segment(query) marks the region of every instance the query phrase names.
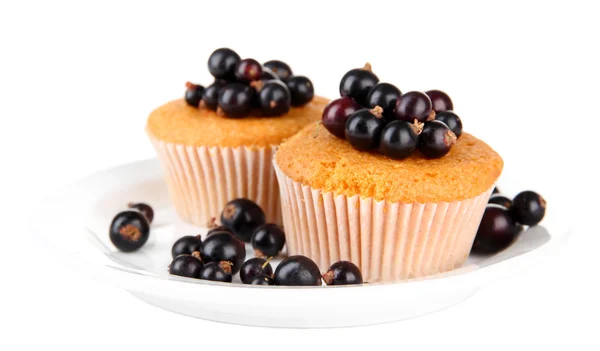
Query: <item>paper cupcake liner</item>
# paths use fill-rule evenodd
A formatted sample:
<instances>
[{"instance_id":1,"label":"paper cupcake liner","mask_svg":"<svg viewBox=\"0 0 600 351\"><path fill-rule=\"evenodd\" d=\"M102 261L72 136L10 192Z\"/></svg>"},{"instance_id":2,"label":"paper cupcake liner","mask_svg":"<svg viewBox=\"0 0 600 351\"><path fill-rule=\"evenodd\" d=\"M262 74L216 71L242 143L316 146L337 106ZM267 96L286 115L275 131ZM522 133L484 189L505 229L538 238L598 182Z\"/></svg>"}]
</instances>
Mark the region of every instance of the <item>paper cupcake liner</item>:
<instances>
[{"instance_id":1,"label":"paper cupcake liner","mask_svg":"<svg viewBox=\"0 0 600 351\"><path fill-rule=\"evenodd\" d=\"M281 224L281 209L277 182L272 162L275 147L257 148L243 147L216 147L190 146L162 141L148 134L165 172L165 177L171 199L179 216L187 222L200 226L205 226L214 217L219 221L220 215L227 202L237 198L247 198L256 202L264 211L268 222Z\"/></svg>"},{"instance_id":2,"label":"paper cupcake liner","mask_svg":"<svg viewBox=\"0 0 600 351\"><path fill-rule=\"evenodd\" d=\"M283 208L283 219L288 253L308 256L316 262L323 272L335 261L347 260L356 264L361 270L364 280L370 282L393 281L421 277L451 270L461 266L467 259L485 208L493 187L479 196L461 201L433 203L408 203L382 201L356 196L349 197L321 191L294 181L283 173L274 162L275 170L279 183Z\"/></svg>"}]
</instances>

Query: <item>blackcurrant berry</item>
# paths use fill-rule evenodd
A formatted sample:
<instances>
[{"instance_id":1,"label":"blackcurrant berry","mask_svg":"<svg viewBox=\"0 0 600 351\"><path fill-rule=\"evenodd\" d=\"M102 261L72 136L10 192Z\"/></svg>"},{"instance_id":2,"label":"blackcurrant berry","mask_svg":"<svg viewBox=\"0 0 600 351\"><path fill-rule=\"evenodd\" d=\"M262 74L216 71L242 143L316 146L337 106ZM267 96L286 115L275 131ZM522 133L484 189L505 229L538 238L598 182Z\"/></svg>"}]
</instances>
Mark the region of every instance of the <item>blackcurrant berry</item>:
<instances>
[{"instance_id":1,"label":"blackcurrant berry","mask_svg":"<svg viewBox=\"0 0 600 351\"><path fill-rule=\"evenodd\" d=\"M343 97L332 101L324 108L322 116L322 123L330 133L339 138L345 139L345 128L348 117L362 108L361 106L352 99L348 97Z\"/></svg>"},{"instance_id":2,"label":"blackcurrant berry","mask_svg":"<svg viewBox=\"0 0 600 351\"><path fill-rule=\"evenodd\" d=\"M479 227L473 244L472 251L480 253L492 253L497 252L506 248L515 240L519 233L519 228L508 210L501 206L492 204L487 206Z\"/></svg>"},{"instance_id":3,"label":"blackcurrant berry","mask_svg":"<svg viewBox=\"0 0 600 351\"><path fill-rule=\"evenodd\" d=\"M385 122L382 117L382 110L379 106L371 110L367 109L362 109L355 112L347 119L345 130L345 137L355 149L364 151L374 149L379 147L381 133L385 125Z\"/></svg>"},{"instance_id":4,"label":"blackcurrant berry","mask_svg":"<svg viewBox=\"0 0 600 351\"><path fill-rule=\"evenodd\" d=\"M153 220L154 216L154 212L151 206L147 204L143 203L129 203L128 206L131 210L132 209L136 210L140 212L147 218L149 223L151 224Z\"/></svg>"},{"instance_id":5,"label":"blackcurrant berry","mask_svg":"<svg viewBox=\"0 0 600 351\"><path fill-rule=\"evenodd\" d=\"M191 255L181 255L174 258L169 267L169 273L175 275L187 277L192 278L199 278L200 271L203 266L202 261L196 257Z\"/></svg>"},{"instance_id":6,"label":"blackcurrant berry","mask_svg":"<svg viewBox=\"0 0 600 351\"><path fill-rule=\"evenodd\" d=\"M118 213L113 219L110 225L109 234L110 239L117 249L124 252L131 252L137 250L143 246L149 238L150 230L150 226L147 218L139 211L128 210Z\"/></svg>"},{"instance_id":7,"label":"blackcurrant berry","mask_svg":"<svg viewBox=\"0 0 600 351\"><path fill-rule=\"evenodd\" d=\"M431 100L432 104L432 109L437 112L448 111L453 110L453 105L452 101L448 95L444 92L439 90L430 90L425 92Z\"/></svg>"},{"instance_id":8,"label":"blackcurrant berry","mask_svg":"<svg viewBox=\"0 0 600 351\"><path fill-rule=\"evenodd\" d=\"M362 106L367 106L367 96L370 90L379 82L379 78L371 71L371 66L368 62L364 67L350 70L341 79L339 88L340 96L345 97L349 97L353 99Z\"/></svg>"},{"instance_id":9,"label":"blackcurrant berry","mask_svg":"<svg viewBox=\"0 0 600 351\"><path fill-rule=\"evenodd\" d=\"M262 65L268 68L279 77L280 80L284 81L288 79L288 78L292 76L292 71L289 65L288 65L284 62L277 60L271 60L266 62Z\"/></svg>"},{"instance_id":10,"label":"blackcurrant berry","mask_svg":"<svg viewBox=\"0 0 600 351\"><path fill-rule=\"evenodd\" d=\"M274 274L274 279L275 285L300 286L318 286L322 285L321 276L319 269L315 262L307 257L299 255L291 256L283 260L277 267Z\"/></svg>"},{"instance_id":11,"label":"blackcurrant berry","mask_svg":"<svg viewBox=\"0 0 600 351\"><path fill-rule=\"evenodd\" d=\"M544 218L546 209L546 202L542 196L532 191L523 191L513 198L512 215L513 217L518 223L530 226L536 225Z\"/></svg>"},{"instance_id":12,"label":"blackcurrant berry","mask_svg":"<svg viewBox=\"0 0 600 351\"><path fill-rule=\"evenodd\" d=\"M501 206L507 209L510 209L512 205L512 201L508 198L502 195L496 194L498 195L492 195L488 201L489 204L496 204Z\"/></svg>"},{"instance_id":13,"label":"blackcurrant berry","mask_svg":"<svg viewBox=\"0 0 600 351\"><path fill-rule=\"evenodd\" d=\"M204 105L209 109L216 110L218 106L218 102L219 94L224 87L227 84L220 80L216 80L216 81L205 89L203 93L202 100L204 101Z\"/></svg>"},{"instance_id":14,"label":"blackcurrant berry","mask_svg":"<svg viewBox=\"0 0 600 351\"><path fill-rule=\"evenodd\" d=\"M232 275L238 272L244 262L246 254L244 243L232 235L226 232L219 232L211 235L205 239L202 245L201 254L202 259L205 263L212 262L228 261L232 263Z\"/></svg>"},{"instance_id":15,"label":"blackcurrant berry","mask_svg":"<svg viewBox=\"0 0 600 351\"><path fill-rule=\"evenodd\" d=\"M277 256L282 249L285 243L285 235L283 230L278 225L269 223L260 226L255 230L251 238L251 242L254 250L257 257L268 257Z\"/></svg>"},{"instance_id":16,"label":"blackcurrant berry","mask_svg":"<svg viewBox=\"0 0 600 351\"><path fill-rule=\"evenodd\" d=\"M306 104L311 101L314 95L314 87L311 81L307 77L303 76L294 76L285 81L291 94L291 102L292 106L301 106Z\"/></svg>"},{"instance_id":17,"label":"blackcurrant berry","mask_svg":"<svg viewBox=\"0 0 600 351\"><path fill-rule=\"evenodd\" d=\"M261 274L254 277L250 280L248 284L253 285L274 285L274 281L270 276L263 274Z\"/></svg>"},{"instance_id":18,"label":"blackcurrant berry","mask_svg":"<svg viewBox=\"0 0 600 351\"><path fill-rule=\"evenodd\" d=\"M201 268L198 276L200 279L213 281L226 282L232 282L232 269L231 262L222 261L220 262L211 262L206 264Z\"/></svg>"},{"instance_id":19,"label":"blackcurrant berry","mask_svg":"<svg viewBox=\"0 0 600 351\"><path fill-rule=\"evenodd\" d=\"M202 98L204 90L204 86L194 84L190 82L187 82L186 85L185 100L187 104L193 107L198 107Z\"/></svg>"},{"instance_id":20,"label":"blackcurrant berry","mask_svg":"<svg viewBox=\"0 0 600 351\"><path fill-rule=\"evenodd\" d=\"M268 68L263 66L262 69L262 73L260 79L261 80L278 80L280 79L273 71Z\"/></svg>"},{"instance_id":21,"label":"blackcurrant berry","mask_svg":"<svg viewBox=\"0 0 600 351\"><path fill-rule=\"evenodd\" d=\"M370 90L366 98L367 106L373 108L376 106L379 106L383 108L383 115L386 119L391 120L394 116L394 111L397 101L401 95L401 91L395 86L391 84L387 83L378 83L372 88Z\"/></svg>"},{"instance_id":22,"label":"blackcurrant berry","mask_svg":"<svg viewBox=\"0 0 600 351\"><path fill-rule=\"evenodd\" d=\"M419 138L418 150L427 158L438 158L442 157L448 153L456 142L456 137L446 124L442 122L434 120L425 123Z\"/></svg>"},{"instance_id":23,"label":"blackcurrant berry","mask_svg":"<svg viewBox=\"0 0 600 351\"><path fill-rule=\"evenodd\" d=\"M226 232L231 234L234 235L233 231L230 229L226 227L222 226L217 226L213 228L211 228L209 229L206 235L206 237L207 237L213 234L221 232Z\"/></svg>"},{"instance_id":24,"label":"blackcurrant berry","mask_svg":"<svg viewBox=\"0 0 600 351\"><path fill-rule=\"evenodd\" d=\"M265 215L263 210L253 201L241 198L230 201L225 207L221 215L221 221L222 225L230 229L237 237L245 242L250 242L252 235L256 229L256 228L265 223Z\"/></svg>"},{"instance_id":25,"label":"blackcurrant berry","mask_svg":"<svg viewBox=\"0 0 600 351\"><path fill-rule=\"evenodd\" d=\"M248 260L241 266L240 272L240 278L243 284L249 284L252 279L258 275L264 274L270 276L273 274L273 269L268 260L260 257L256 257Z\"/></svg>"},{"instance_id":26,"label":"blackcurrant berry","mask_svg":"<svg viewBox=\"0 0 600 351\"><path fill-rule=\"evenodd\" d=\"M395 115L397 119L406 121L412 123L415 119L421 122L425 122L428 118L432 110L432 106L431 101L428 96L424 93L416 91L411 91L400 96L400 97L397 101L395 109Z\"/></svg>"},{"instance_id":27,"label":"blackcurrant berry","mask_svg":"<svg viewBox=\"0 0 600 351\"><path fill-rule=\"evenodd\" d=\"M241 83L229 83L220 90L218 98L218 104L227 117L238 118L248 116L252 110L252 106L251 104L254 92L252 88Z\"/></svg>"},{"instance_id":28,"label":"blackcurrant berry","mask_svg":"<svg viewBox=\"0 0 600 351\"><path fill-rule=\"evenodd\" d=\"M262 68L261 64L257 61L253 59L249 58L250 59L244 59L239 62L238 63L235 68L235 77L240 81L248 83L252 81L259 80L262 74Z\"/></svg>"},{"instance_id":29,"label":"blackcurrant berry","mask_svg":"<svg viewBox=\"0 0 600 351\"><path fill-rule=\"evenodd\" d=\"M322 275L323 279L327 285L343 285L358 284L362 284L363 282L362 274L360 270L356 265L351 262L347 261L340 261L333 264L325 274Z\"/></svg>"},{"instance_id":30,"label":"blackcurrant berry","mask_svg":"<svg viewBox=\"0 0 600 351\"><path fill-rule=\"evenodd\" d=\"M385 126L381 134L381 140L379 149L380 153L392 159L398 160L403 159L411 155L417 148L419 138L418 137L422 129L422 124L413 124L403 121L394 121Z\"/></svg>"},{"instance_id":31,"label":"blackcurrant berry","mask_svg":"<svg viewBox=\"0 0 600 351\"><path fill-rule=\"evenodd\" d=\"M202 243L201 236L200 235L196 236L185 236L180 238L173 244L171 252L173 258L185 254L191 255L192 253L201 251Z\"/></svg>"},{"instance_id":32,"label":"blackcurrant berry","mask_svg":"<svg viewBox=\"0 0 600 351\"><path fill-rule=\"evenodd\" d=\"M462 124L461 120L458 115L457 115L452 111L443 111L441 112L436 112L435 120L441 121L449 127L456 136L458 138L462 135Z\"/></svg>"},{"instance_id":33,"label":"blackcurrant berry","mask_svg":"<svg viewBox=\"0 0 600 351\"><path fill-rule=\"evenodd\" d=\"M215 78L220 79L231 81L235 80L235 73L234 75L236 65L240 62L240 57L237 53L232 50L228 48L221 48L214 51L210 56L208 62L208 68L210 72Z\"/></svg>"},{"instance_id":34,"label":"blackcurrant berry","mask_svg":"<svg viewBox=\"0 0 600 351\"><path fill-rule=\"evenodd\" d=\"M258 91L258 101L260 104L260 108L263 116L269 116L267 117L282 115L288 112L291 106L291 94L286 84L279 80L271 80L267 81L256 82L259 84L254 84Z\"/></svg>"}]
</instances>

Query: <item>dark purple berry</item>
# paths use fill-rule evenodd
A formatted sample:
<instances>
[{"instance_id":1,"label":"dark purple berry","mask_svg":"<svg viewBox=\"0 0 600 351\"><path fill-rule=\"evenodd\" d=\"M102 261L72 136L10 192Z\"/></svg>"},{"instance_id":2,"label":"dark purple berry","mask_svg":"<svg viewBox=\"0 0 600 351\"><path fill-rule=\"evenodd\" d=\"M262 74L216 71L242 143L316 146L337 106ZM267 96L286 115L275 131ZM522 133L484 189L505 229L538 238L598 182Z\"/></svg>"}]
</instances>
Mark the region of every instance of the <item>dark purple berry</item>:
<instances>
[{"instance_id":1,"label":"dark purple berry","mask_svg":"<svg viewBox=\"0 0 600 351\"><path fill-rule=\"evenodd\" d=\"M497 195L492 195L488 201L489 204L496 204L501 206L507 209L510 209L512 205L512 201L508 198L502 195L496 194Z\"/></svg>"},{"instance_id":2,"label":"dark purple berry","mask_svg":"<svg viewBox=\"0 0 600 351\"><path fill-rule=\"evenodd\" d=\"M252 110L252 106L251 104L254 93L253 89L250 87L241 83L229 83L220 91L218 99L218 104L227 117L238 118L248 116Z\"/></svg>"},{"instance_id":3,"label":"dark purple berry","mask_svg":"<svg viewBox=\"0 0 600 351\"><path fill-rule=\"evenodd\" d=\"M248 260L241 266L240 272L240 278L243 284L249 284L253 278L259 275L264 274L270 276L273 274L273 269L268 260L259 257L255 257Z\"/></svg>"},{"instance_id":4,"label":"dark purple berry","mask_svg":"<svg viewBox=\"0 0 600 351\"><path fill-rule=\"evenodd\" d=\"M254 250L257 257L270 257L277 256L282 249L285 243L285 235L283 230L278 225L269 223L260 226L255 230L252 236L251 241Z\"/></svg>"},{"instance_id":5,"label":"dark purple berry","mask_svg":"<svg viewBox=\"0 0 600 351\"><path fill-rule=\"evenodd\" d=\"M462 124L461 120L458 115L457 115L452 111L443 111L436 113L435 120L441 121L449 127L458 139L462 133Z\"/></svg>"},{"instance_id":6,"label":"dark purple berry","mask_svg":"<svg viewBox=\"0 0 600 351\"><path fill-rule=\"evenodd\" d=\"M291 94L286 84L279 80L268 80L270 81L265 81L258 85L258 101L260 104L260 108L263 116L269 116L267 117L282 115L288 112L291 106Z\"/></svg>"},{"instance_id":7,"label":"dark purple berry","mask_svg":"<svg viewBox=\"0 0 600 351\"><path fill-rule=\"evenodd\" d=\"M343 97L332 101L325 107L322 116L322 123L330 133L340 138L345 139L345 130L346 122L349 116L362 108L361 106L352 99L348 97Z\"/></svg>"},{"instance_id":8,"label":"dark purple berry","mask_svg":"<svg viewBox=\"0 0 600 351\"><path fill-rule=\"evenodd\" d=\"M391 120L394 116L394 111L397 100L401 97L401 92L398 88L391 84L387 83L378 83L370 90L367 96L367 107L373 108L379 106L383 108L383 115L386 119Z\"/></svg>"},{"instance_id":9,"label":"dark purple berry","mask_svg":"<svg viewBox=\"0 0 600 351\"><path fill-rule=\"evenodd\" d=\"M392 159L398 160L403 159L411 155L417 148L419 138L418 135L422 126L402 121L394 121L386 125L381 134L381 140L379 149L380 153Z\"/></svg>"},{"instance_id":10,"label":"dark purple berry","mask_svg":"<svg viewBox=\"0 0 600 351\"><path fill-rule=\"evenodd\" d=\"M314 261L307 257L299 255L291 256L283 260L277 267L274 276L275 285L292 286L318 286L322 285L321 274L318 267Z\"/></svg>"},{"instance_id":11,"label":"dark purple berry","mask_svg":"<svg viewBox=\"0 0 600 351\"><path fill-rule=\"evenodd\" d=\"M252 81L259 80L262 74L262 68L261 64L257 61L253 59L249 58L250 59L244 59L239 62L238 63L235 68L235 77L240 81L248 83Z\"/></svg>"},{"instance_id":12,"label":"dark purple berry","mask_svg":"<svg viewBox=\"0 0 600 351\"><path fill-rule=\"evenodd\" d=\"M196 257L191 255L181 255L174 258L169 267L169 273L175 275L187 277L192 278L199 278L200 270L202 269L203 265L202 261Z\"/></svg>"},{"instance_id":13,"label":"dark purple berry","mask_svg":"<svg viewBox=\"0 0 600 351\"><path fill-rule=\"evenodd\" d=\"M215 78L220 79L231 81L235 80L235 68L239 61L240 63L240 57L237 53L232 50L228 48L221 48L214 51L210 56L208 62L208 68L210 72Z\"/></svg>"},{"instance_id":14,"label":"dark purple berry","mask_svg":"<svg viewBox=\"0 0 600 351\"><path fill-rule=\"evenodd\" d=\"M220 80L216 80L216 81L205 89L203 93L202 100L204 101L204 105L209 109L216 110L218 106L218 102L219 94L226 85L227 84Z\"/></svg>"},{"instance_id":15,"label":"dark purple berry","mask_svg":"<svg viewBox=\"0 0 600 351\"><path fill-rule=\"evenodd\" d=\"M442 122L434 120L425 123L419 138L418 150L427 158L441 158L449 152L456 141L456 137L446 124Z\"/></svg>"},{"instance_id":16,"label":"dark purple berry","mask_svg":"<svg viewBox=\"0 0 600 351\"><path fill-rule=\"evenodd\" d=\"M136 210L140 212L147 218L149 223L151 224L153 220L154 216L154 212L151 206L147 204L143 203L129 203L128 206L131 210L132 209Z\"/></svg>"},{"instance_id":17,"label":"dark purple berry","mask_svg":"<svg viewBox=\"0 0 600 351\"><path fill-rule=\"evenodd\" d=\"M232 271L231 262L223 261L219 262L211 262L206 264L201 268L199 273L198 278L205 280L215 281L222 282L232 282Z\"/></svg>"},{"instance_id":18,"label":"dark purple berry","mask_svg":"<svg viewBox=\"0 0 600 351\"><path fill-rule=\"evenodd\" d=\"M546 201L538 194L532 191L523 191L513 198L513 205L511 209L512 215L513 217L518 223L530 226L536 225L544 218L546 209Z\"/></svg>"},{"instance_id":19,"label":"dark purple berry","mask_svg":"<svg viewBox=\"0 0 600 351\"><path fill-rule=\"evenodd\" d=\"M289 65L288 65L284 62L277 60L272 60L265 62L263 65L268 68L279 77L280 80L284 81L288 79L288 78L292 76L292 71Z\"/></svg>"},{"instance_id":20,"label":"dark purple berry","mask_svg":"<svg viewBox=\"0 0 600 351\"><path fill-rule=\"evenodd\" d=\"M143 246L149 238L150 230L149 221L140 211L129 210L118 213L113 219L110 225L109 234L110 239L117 249L124 252L131 252L137 250Z\"/></svg>"},{"instance_id":21,"label":"dark purple berry","mask_svg":"<svg viewBox=\"0 0 600 351\"><path fill-rule=\"evenodd\" d=\"M345 134L346 138L355 149L364 151L374 149L379 147L380 140L382 131L385 126L385 122L382 117L382 110L379 106L371 110L367 109L362 109L355 112L349 117L346 123Z\"/></svg>"},{"instance_id":22,"label":"dark purple berry","mask_svg":"<svg viewBox=\"0 0 600 351\"><path fill-rule=\"evenodd\" d=\"M248 284L253 285L274 285L274 281L270 276L263 274L261 274L254 277L250 280Z\"/></svg>"},{"instance_id":23,"label":"dark purple berry","mask_svg":"<svg viewBox=\"0 0 600 351\"><path fill-rule=\"evenodd\" d=\"M205 263L225 261L232 263L232 274L236 273L240 270L241 266L244 262L246 253L244 243L232 235L226 232L219 232L211 235L205 239L202 245L201 254L202 259Z\"/></svg>"},{"instance_id":24,"label":"dark purple berry","mask_svg":"<svg viewBox=\"0 0 600 351\"><path fill-rule=\"evenodd\" d=\"M262 73L260 79L261 80L278 80L280 79L273 71L268 68L263 66L262 69Z\"/></svg>"},{"instance_id":25,"label":"dark purple berry","mask_svg":"<svg viewBox=\"0 0 600 351\"><path fill-rule=\"evenodd\" d=\"M452 101L448 95L444 92L439 90L430 90L426 92L432 103L432 109L437 112L445 111L449 111L453 110L453 105Z\"/></svg>"},{"instance_id":26,"label":"dark purple berry","mask_svg":"<svg viewBox=\"0 0 600 351\"><path fill-rule=\"evenodd\" d=\"M221 221L222 225L230 229L237 237L245 242L250 242L253 233L259 226L265 223L265 215L263 210L253 201L241 198L230 201L225 207L221 215Z\"/></svg>"},{"instance_id":27,"label":"dark purple berry","mask_svg":"<svg viewBox=\"0 0 600 351\"><path fill-rule=\"evenodd\" d=\"M194 84L190 82L187 82L186 85L185 100L187 104L193 107L198 107L202 98L204 90L204 86Z\"/></svg>"},{"instance_id":28,"label":"dark purple berry","mask_svg":"<svg viewBox=\"0 0 600 351\"><path fill-rule=\"evenodd\" d=\"M428 96L424 93L416 91L412 91L404 94L397 101L395 109L395 115L397 119L406 121L410 123L414 122L415 119L421 122L425 122L428 118L432 110L432 106L431 101Z\"/></svg>"},{"instance_id":29,"label":"dark purple berry","mask_svg":"<svg viewBox=\"0 0 600 351\"><path fill-rule=\"evenodd\" d=\"M292 106L301 106L306 104L311 101L314 95L314 88L312 83L307 77L303 76L294 76L285 81L287 85L291 94L291 102Z\"/></svg>"},{"instance_id":30,"label":"dark purple berry","mask_svg":"<svg viewBox=\"0 0 600 351\"><path fill-rule=\"evenodd\" d=\"M202 243L201 236L199 235L197 236L185 236L180 238L173 244L171 252L172 258L176 258L178 256L186 254L190 255L195 252L200 252L202 247Z\"/></svg>"},{"instance_id":31,"label":"dark purple berry","mask_svg":"<svg viewBox=\"0 0 600 351\"><path fill-rule=\"evenodd\" d=\"M218 227L210 228L208 231L206 235L206 237L207 237L215 233L224 232L230 233L230 234L234 235L233 231L230 229L226 227L222 226L216 226Z\"/></svg>"},{"instance_id":32,"label":"dark purple berry","mask_svg":"<svg viewBox=\"0 0 600 351\"><path fill-rule=\"evenodd\" d=\"M333 264L325 274L322 275L323 279L327 285L341 285L362 284L363 282L362 274L360 270L356 265L351 262L347 261L340 261Z\"/></svg>"},{"instance_id":33,"label":"dark purple berry","mask_svg":"<svg viewBox=\"0 0 600 351\"><path fill-rule=\"evenodd\" d=\"M508 210L501 206L492 204L487 206L484 213L473 244L472 251L479 253L494 253L504 249L510 245L515 240L519 233L519 228Z\"/></svg>"},{"instance_id":34,"label":"dark purple berry","mask_svg":"<svg viewBox=\"0 0 600 351\"><path fill-rule=\"evenodd\" d=\"M353 99L362 106L367 106L367 96L370 90L379 82L379 78L371 71L371 65L367 63L364 67L350 70L341 79L339 88L340 96L345 97L349 97Z\"/></svg>"}]
</instances>

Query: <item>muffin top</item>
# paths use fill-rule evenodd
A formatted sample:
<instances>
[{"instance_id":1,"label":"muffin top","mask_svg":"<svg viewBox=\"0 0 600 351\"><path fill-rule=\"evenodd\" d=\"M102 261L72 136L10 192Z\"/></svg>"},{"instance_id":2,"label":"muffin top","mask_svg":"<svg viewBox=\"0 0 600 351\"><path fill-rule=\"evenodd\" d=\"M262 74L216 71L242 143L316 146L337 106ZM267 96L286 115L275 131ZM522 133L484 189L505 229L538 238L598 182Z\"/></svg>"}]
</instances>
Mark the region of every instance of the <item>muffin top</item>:
<instances>
[{"instance_id":1,"label":"muffin top","mask_svg":"<svg viewBox=\"0 0 600 351\"><path fill-rule=\"evenodd\" d=\"M503 160L493 149L484 142L464 132L447 155L438 159L427 159L418 152L403 160L393 160L377 153L357 151L346 141L333 136L322 126L312 123L282 144L275 157L277 165L288 176L300 183L322 191L351 196L371 197L378 201L402 202L407 203L446 202L459 201L477 196L490 189L498 178L503 167Z\"/></svg>"},{"instance_id":2,"label":"muffin top","mask_svg":"<svg viewBox=\"0 0 600 351\"><path fill-rule=\"evenodd\" d=\"M191 107L182 99L175 100L157 108L150 115L147 122L147 131L153 136L163 141L174 143L197 146L209 146L232 147L244 146L265 147L279 144L285 139L293 135L310 123L320 119L324 107L329 101L322 97L314 96L312 101L300 107L292 107L287 114L275 117L261 117L229 118L217 115L215 111L204 108L197 108Z\"/></svg>"}]
</instances>

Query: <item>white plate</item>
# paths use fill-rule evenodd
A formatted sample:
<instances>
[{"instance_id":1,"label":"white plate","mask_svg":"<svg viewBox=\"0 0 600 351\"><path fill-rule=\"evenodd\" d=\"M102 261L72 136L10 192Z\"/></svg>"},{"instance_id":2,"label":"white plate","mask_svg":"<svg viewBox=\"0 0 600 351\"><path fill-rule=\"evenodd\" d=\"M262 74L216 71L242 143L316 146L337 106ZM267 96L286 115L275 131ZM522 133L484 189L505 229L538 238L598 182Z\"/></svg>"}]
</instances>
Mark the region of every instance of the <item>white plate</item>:
<instances>
[{"instance_id":1,"label":"white plate","mask_svg":"<svg viewBox=\"0 0 600 351\"><path fill-rule=\"evenodd\" d=\"M83 270L86 275L103 279L127 290L137 297L153 305L182 314L210 320L249 325L281 327L327 327L368 325L410 318L445 308L466 299L487 283L523 269L545 257L564 244L570 232L568 227L557 215L556 203L546 196L550 205L542 225L528 229L509 249L492 256L470 257L467 263L460 269L430 277L394 283L341 287L269 287L211 282L172 276L167 273L172 243L181 236L206 233L206 229L187 225L178 219L170 202L157 160L146 160L116 167L88 177L58 192L44 201L34 220L34 234L38 242L46 243L48 249L71 267ZM108 238L108 227L112 217L132 201L142 201L152 205L156 212L150 239L142 249L133 253L121 253L113 247ZM516 193L505 180L501 187L509 194ZM248 257L252 257L252 252L248 246Z\"/></svg>"}]
</instances>

